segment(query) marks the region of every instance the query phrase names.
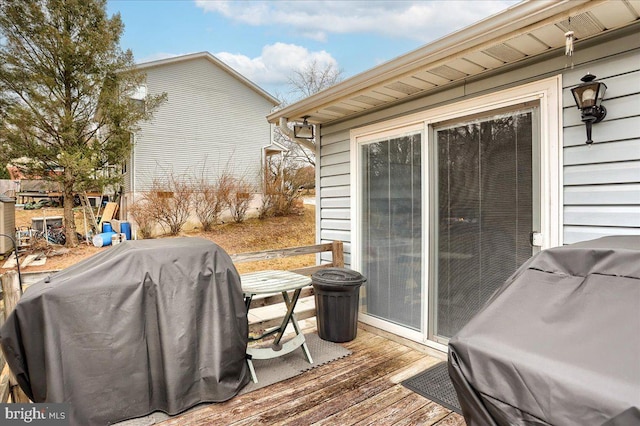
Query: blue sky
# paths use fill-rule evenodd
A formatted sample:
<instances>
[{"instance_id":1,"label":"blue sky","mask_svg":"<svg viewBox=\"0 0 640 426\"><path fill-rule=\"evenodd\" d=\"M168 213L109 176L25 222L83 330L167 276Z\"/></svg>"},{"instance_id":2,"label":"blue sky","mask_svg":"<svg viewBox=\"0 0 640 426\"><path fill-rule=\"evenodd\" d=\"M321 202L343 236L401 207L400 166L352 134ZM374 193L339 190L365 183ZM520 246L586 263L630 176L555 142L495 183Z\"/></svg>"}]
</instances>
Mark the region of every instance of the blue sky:
<instances>
[{"instance_id":1,"label":"blue sky","mask_svg":"<svg viewBox=\"0 0 640 426\"><path fill-rule=\"evenodd\" d=\"M122 48L132 50L138 63L201 51L208 51L272 94L292 100L286 83L294 69L314 60L319 64L332 64L343 71L343 77L348 78L408 52L516 4L516 0L412 1L384 1L380 0L324 1L300 0L294 1L156 0L108 0L107 9L109 14L119 12L125 24L125 32L121 41Z\"/></svg>"}]
</instances>

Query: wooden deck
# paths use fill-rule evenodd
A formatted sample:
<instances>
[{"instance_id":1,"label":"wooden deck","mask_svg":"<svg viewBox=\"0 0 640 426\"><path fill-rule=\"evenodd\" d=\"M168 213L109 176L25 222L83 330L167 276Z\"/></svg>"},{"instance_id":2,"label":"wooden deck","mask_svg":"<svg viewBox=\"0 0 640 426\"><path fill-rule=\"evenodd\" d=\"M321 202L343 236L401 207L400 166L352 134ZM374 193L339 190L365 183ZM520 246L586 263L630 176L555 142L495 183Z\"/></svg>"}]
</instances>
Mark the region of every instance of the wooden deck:
<instances>
[{"instance_id":1,"label":"wooden deck","mask_svg":"<svg viewBox=\"0 0 640 426\"><path fill-rule=\"evenodd\" d=\"M233 425L411 425L465 426L464 419L459 415L403 387L400 382L441 361L412 348L360 328L356 340L342 344L353 352L350 356L313 369L296 377L235 397L225 403L200 405L183 414L155 424L164 426ZM297 271L307 275L321 268L343 265L342 242L234 255L235 263L330 251L334 262ZM299 305L298 318L305 333L315 330L315 306L305 307ZM12 293L17 303L18 292L13 288L19 286L16 273L12 271L2 276L6 302L13 298L6 296ZM0 356L0 371L5 366L0 386L0 402L6 402L9 395L9 371ZM268 317L256 319L250 326L258 330L280 324L281 319ZM253 300L252 308L269 306L282 302L282 296ZM313 298L310 288L304 290L304 296ZM21 401L19 392L11 397L13 401ZM16 303L12 303L4 313L8 314ZM20 388L13 386L14 392Z\"/></svg>"},{"instance_id":2,"label":"wooden deck","mask_svg":"<svg viewBox=\"0 0 640 426\"><path fill-rule=\"evenodd\" d=\"M173 417L159 424L163 426L248 425L423 425L449 426L465 425L463 417L405 388L400 382L441 361L416 350L360 329L356 340L342 344L353 352L350 356L316 368L293 378L234 398L224 403L203 405L181 415Z\"/></svg>"}]
</instances>

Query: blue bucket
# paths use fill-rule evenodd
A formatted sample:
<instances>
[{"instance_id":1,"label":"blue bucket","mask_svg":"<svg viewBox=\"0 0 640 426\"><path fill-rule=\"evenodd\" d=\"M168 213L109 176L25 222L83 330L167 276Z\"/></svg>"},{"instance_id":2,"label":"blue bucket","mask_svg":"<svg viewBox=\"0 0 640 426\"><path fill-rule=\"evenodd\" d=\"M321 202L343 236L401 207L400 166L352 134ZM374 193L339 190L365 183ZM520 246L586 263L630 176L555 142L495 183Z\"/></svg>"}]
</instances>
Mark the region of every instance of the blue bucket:
<instances>
[{"instance_id":1,"label":"blue bucket","mask_svg":"<svg viewBox=\"0 0 640 426\"><path fill-rule=\"evenodd\" d=\"M102 226L102 232L105 233L109 232L113 232L113 230L112 226L110 222L104 222Z\"/></svg>"},{"instance_id":2,"label":"blue bucket","mask_svg":"<svg viewBox=\"0 0 640 426\"><path fill-rule=\"evenodd\" d=\"M132 234L131 225L128 221L124 221L120 223L120 232L126 235L126 240L131 240L132 238Z\"/></svg>"},{"instance_id":3,"label":"blue bucket","mask_svg":"<svg viewBox=\"0 0 640 426\"><path fill-rule=\"evenodd\" d=\"M92 240L94 246L97 247L101 247L111 245L112 241L112 236L117 234L114 232L104 232L94 236Z\"/></svg>"}]
</instances>

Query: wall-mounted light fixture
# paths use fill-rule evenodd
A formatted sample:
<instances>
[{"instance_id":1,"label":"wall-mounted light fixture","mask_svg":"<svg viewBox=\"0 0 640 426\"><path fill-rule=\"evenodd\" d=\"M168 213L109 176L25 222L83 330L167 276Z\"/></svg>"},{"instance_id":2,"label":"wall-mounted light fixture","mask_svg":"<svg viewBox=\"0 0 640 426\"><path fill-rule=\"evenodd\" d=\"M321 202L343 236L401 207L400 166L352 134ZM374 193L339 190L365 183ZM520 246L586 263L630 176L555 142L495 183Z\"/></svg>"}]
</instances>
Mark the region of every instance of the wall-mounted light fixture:
<instances>
[{"instance_id":1,"label":"wall-mounted light fixture","mask_svg":"<svg viewBox=\"0 0 640 426\"><path fill-rule=\"evenodd\" d=\"M304 116L303 119L304 120L302 124L294 124L293 129L294 133L294 137L304 139L314 139L314 126L308 123L307 120L308 116Z\"/></svg>"},{"instance_id":2,"label":"wall-mounted light fixture","mask_svg":"<svg viewBox=\"0 0 640 426\"><path fill-rule=\"evenodd\" d=\"M578 108L581 112L581 120L585 123L586 127L587 137L586 144L592 144L592 124L602 121L606 115L606 111L605 107L601 105L607 86L603 83L595 81L596 76L589 73L581 79L583 83L571 90Z\"/></svg>"}]
</instances>

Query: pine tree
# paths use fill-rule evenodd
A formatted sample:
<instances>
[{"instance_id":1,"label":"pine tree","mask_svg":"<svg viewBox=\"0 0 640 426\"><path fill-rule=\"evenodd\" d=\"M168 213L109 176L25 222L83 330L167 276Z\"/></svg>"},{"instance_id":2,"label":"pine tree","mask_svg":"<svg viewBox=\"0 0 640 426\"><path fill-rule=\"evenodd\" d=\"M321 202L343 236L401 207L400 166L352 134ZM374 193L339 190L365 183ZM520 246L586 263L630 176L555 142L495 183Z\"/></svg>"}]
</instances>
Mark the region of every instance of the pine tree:
<instances>
[{"instance_id":1,"label":"pine tree","mask_svg":"<svg viewBox=\"0 0 640 426\"><path fill-rule=\"evenodd\" d=\"M166 95L146 96L141 102L131 99L145 84L145 75L136 70L132 51L122 51L119 45L124 26L118 13L108 18L106 11L106 0L0 0L0 164L11 164L18 167L25 175L58 182L64 198L64 221L68 246L78 244L73 213L74 193L118 182L122 178L118 170L107 173L107 166L119 166L128 156L132 146L131 135L137 128L137 123L151 118L152 114L165 99Z\"/></svg>"}]
</instances>

